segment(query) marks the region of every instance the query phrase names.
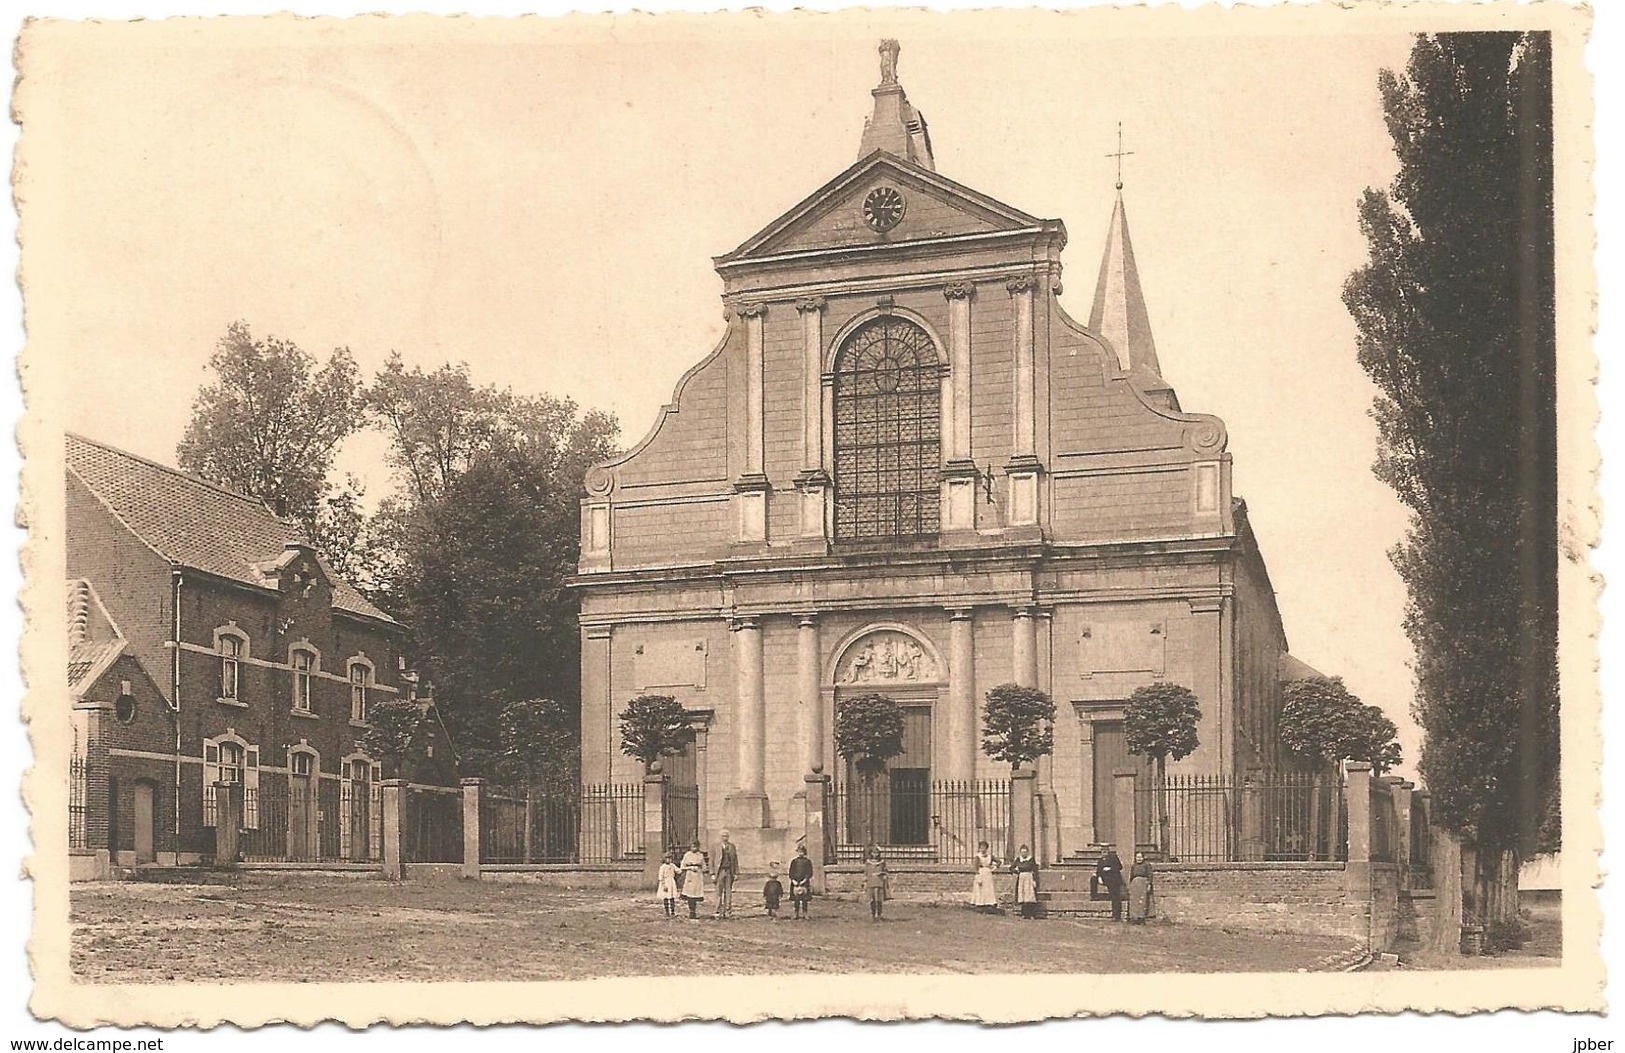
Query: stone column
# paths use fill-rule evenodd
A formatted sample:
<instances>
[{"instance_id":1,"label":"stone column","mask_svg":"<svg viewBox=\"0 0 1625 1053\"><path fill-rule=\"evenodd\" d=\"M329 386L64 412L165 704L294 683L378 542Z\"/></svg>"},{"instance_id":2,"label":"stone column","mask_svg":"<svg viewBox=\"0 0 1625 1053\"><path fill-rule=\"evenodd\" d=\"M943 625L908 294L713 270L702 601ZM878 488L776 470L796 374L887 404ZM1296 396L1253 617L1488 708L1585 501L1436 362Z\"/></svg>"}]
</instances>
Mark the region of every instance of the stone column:
<instances>
[{"instance_id":1,"label":"stone column","mask_svg":"<svg viewBox=\"0 0 1625 1053\"><path fill-rule=\"evenodd\" d=\"M1012 676L1015 684L1026 687L1038 687L1038 678L1035 609L1029 606L1020 606L1013 609Z\"/></svg>"},{"instance_id":2,"label":"stone column","mask_svg":"<svg viewBox=\"0 0 1625 1053\"><path fill-rule=\"evenodd\" d=\"M480 842L481 826L481 796L483 780L479 778L463 778L461 782L462 790L462 816L463 856L461 874L463 878L479 880L481 872Z\"/></svg>"},{"instance_id":3,"label":"stone column","mask_svg":"<svg viewBox=\"0 0 1625 1053\"><path fill-rule=\"evenodd\" d=\"M381 854L384 878L388 880L401 880L405 877L403 841L405 779L394 778L381 780L382 836Z\"/></svg>"},{"instance_id":4,"label":"stone column","mask_svg":"<svg viewBox=\"0 0 1625 1053\"><path fill-rule=\"evenodd\" d=\"M971 328L970 311L974 288L971 282L949 284L943 291L949 307L949 369L942 386L941 429L943 458L942 485L943 528L947 532L974 532L980 471L971 454Z\"/></svg>"},{"instance_id":5,"label":"stone column","mask_svg":"<svg viewBox=\"0 0 1625 1053\"><path fill-rule=\"evenodd\" d=\"M1014 318L1014 423L1012 456L1006 467L1009 490L1005 525L1022 537L1036 534L1039 521L1038 475L1041 466L1036 456L1035 378L1033 339L1034 281L1030 276L1016 276L1007 281L1006 286L1013 300Z\"/></svg>"},{"instance_id":6,"label":"stone column","mask_svg":"<svg viewBox=\"0 0 1625 1053\"><path fill-rule=\"evenodd\" d=\"M1369 863L1371 846L1371 819L1370 810L1371 768L1369 763L1353 761L1346 763L1345 795L1346 799L1348 837L1347 862L1352 863Z\"/></svg>"},{"instance_id":7,"label":"stone column","mask_svg":"<svg viewBox=\"0 0 1625 1053\"><path fill-rule=\"evenodd\" d=\"M1077 712L1079 724L1079 810L1078 817L1080 846L1097 843L1094 813L1095 792L1094 779L1094 725L1080 706Z\"/></svg>"},{"instance_id":8,"label":"stone column","mask_svg":"<svg viewBox=\"0 0 1625 1053\"><path fill-rule=\"evenodd\" d=\"M1411 821L1412 797L1415 784L1404 780L1396 780L1390 790L1393 798L1396 823L1396 861L1400 866L1401 888L1409 888L1410 866L1412 855L1412 825Z\"/></svg>"},{"instance_id":9,"label":"stone column","mask_svg":"<svg viewBox=\"0 0 1625 1053\"><path fill-rule=\"evenodd\" d=\"M696 831L701 844L709 844L711 839L709 823L711 810L708 801L710 793L708 771L708 751L709 721L698 729L695 740L696 758L696 779L698 798Z\"/></svg>"},{"instance_id":10,"label":"stone column","mask_svg":"<svg viewBox=\"0 0 1625 1053\"><path fill-rule=\"evenodd\" d=\"M797 615L797 678L800 712L800 738L804 770L811 771L822 766L824 755L824 741L820 670L818 619L816 613L807 612Z\"/></svg>"},{"instance_id":11,"label":"stone column","mask_svg":"<svg viewBox=\"0 0 1625 1053\"><path fill-rule=\"evenodd\" d=\"M735 619L732 624L736 662L735 723L737 781L735 791L725 803L725 823L738 830L759 829L767 824L767 801L765 789L765 709L761 629L758 617L750 616Z\"/></svg>"},{"instance_id":12,"label":"stone column","mask_svg":"<svg viewBox=\"0 0 1625 1053\"><path fill-rule=\"evenodd\" d=\"M967 607L948 608L950 620L950 641L948 661L948 687L945 726L944 777L953 781L969 781L975 778L977 756L976 695L974 664L974 609Z\"/></svg>"},{"instance_id":13,"label":"stone column","mask_svg":"<svg viewBox=\"0 0 1625 1053\"><path fill-rule=\"evenodd\" d=\"M581 738L582 743L581 778L584 785L608 783L611 778L613 758L616 748L615 719L611 682L611 627L607 625L589 625L582 628Z\"/></svg>"},{"instance_id":14,"label":"stone column","mask_svg":"<svg viewBox=\"0 0 1625 1053\"><path fill-rule=\"evenodd\" d=\"M1239 858L1244 861L1259 861L1264 859L1264 791L1260 785L1261 773L1258 769L1251 769L1246 773L1241 790L1239 845Z\"/></svg>"},{"instance_id":15,"label":"stone column","mask_svg":"<svg viewBox=\"0 0 1625 1053\"><path fill-rule=\"evenodd\" d=\"M736 542L758 544L767 540L767 504L769 487L764 468L763 326L766 306L760 303L746 303L735 309L746 325L746 387L745 460L744 471L734 484L737 511Z\"/></svg>"},{"instance_id":16,"label":"stone column","mask_svg":"<svg viewBox=\"0 0 1625 1053\"><path fill-rule=\"evenodd\" d=\"M798 300L795 306L801 317L803 333L802 378L802 469L795 482L800 496L800 540L821 544L827 538L827 495L830 488L829 465L826 461L824 432L823 345L822 313L826 302L822 296Z\"/></svg>"}]
</instances>

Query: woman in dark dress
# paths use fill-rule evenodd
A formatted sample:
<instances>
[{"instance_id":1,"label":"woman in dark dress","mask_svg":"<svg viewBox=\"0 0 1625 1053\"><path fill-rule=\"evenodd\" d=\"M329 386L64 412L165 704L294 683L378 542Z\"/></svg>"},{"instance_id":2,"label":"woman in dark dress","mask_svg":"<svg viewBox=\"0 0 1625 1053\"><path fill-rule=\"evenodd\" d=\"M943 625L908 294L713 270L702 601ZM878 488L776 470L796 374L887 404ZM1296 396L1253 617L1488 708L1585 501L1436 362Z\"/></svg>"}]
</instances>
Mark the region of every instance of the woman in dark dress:
<instances>
[{"instance_id":1,"label":"woman in dark dress","mask_svg":"<svg viewBox=\"0 0 1625 1053\"><path fill-rule=\"evenodd\" d=\"M1143 852L1135 852L1135 861L1130 870L1128 919L1131 924L1143 924L1149 915L1150 905L1153 888L1153 873L1151 864L1147 861Z\"/></svg>"},{"instance_id":2,"label":"woman in dark dress","mask_svg":"<svg viewBox=\"0 0 1625 1053\"><path fill-rule=\"evenodd\" d=\"M789 898L794 910L794 917L799 920L804 920L809 916L813 867L805 845L800 845L789 866Z\"/></svg>"}]
</instances>

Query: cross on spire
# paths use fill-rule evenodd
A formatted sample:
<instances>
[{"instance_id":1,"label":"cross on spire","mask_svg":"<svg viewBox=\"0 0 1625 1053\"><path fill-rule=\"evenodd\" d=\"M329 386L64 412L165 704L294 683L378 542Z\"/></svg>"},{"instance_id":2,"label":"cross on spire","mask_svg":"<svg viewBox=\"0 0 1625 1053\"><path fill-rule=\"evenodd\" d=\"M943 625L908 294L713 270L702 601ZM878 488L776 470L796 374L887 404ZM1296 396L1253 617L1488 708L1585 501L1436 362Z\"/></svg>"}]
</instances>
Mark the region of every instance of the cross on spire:
<instances>
[{"instance_id":1,"label":"cross on spire","mask_svg":"<svg viewBox=\"0 0 1625 1053\"><path fill-rule=\"evenodd\" d=\"M1123 146L1122 124L1120 120L1117 124L1117 144L1118 148L1116 152L1104 155L1116 159L1116 177L1115 188L1119 191L1123 189L1122 174L1122 157L1133 155L1134 151L1124 151Z\"/></svg>"}]
</instances>

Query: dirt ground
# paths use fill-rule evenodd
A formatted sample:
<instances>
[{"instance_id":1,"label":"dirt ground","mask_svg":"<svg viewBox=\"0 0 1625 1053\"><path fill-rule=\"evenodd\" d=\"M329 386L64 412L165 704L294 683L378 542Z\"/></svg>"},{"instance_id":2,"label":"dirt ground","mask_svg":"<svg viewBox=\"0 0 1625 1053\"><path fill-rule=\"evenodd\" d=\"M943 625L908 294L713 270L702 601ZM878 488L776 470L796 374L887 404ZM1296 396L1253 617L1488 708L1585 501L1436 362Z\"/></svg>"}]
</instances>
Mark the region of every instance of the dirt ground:
<instances>
[{"instance_id":1,"label":"dirt ground","mask_svg":"<svg viewBox=\"0 0 1625 1053\"><path fill-rule=\"evenodd\" d=\"M236 886L98 883L75 886L72 893L72 971L85 983L167 983L193 981L517 981L670 974L1121 972L1294 971L1335 967L1350 952L1350 940L1328 937L1273 935L1171 924L1129 926L1094 920L980 915L963 907L892 903L879 924L857 902L815 899L812 921L768 920L758 897L740 894L736 920L668 920L648 893L570 890L528 884L468 883L446 878L402 882L244 874Z\"/></svg>"},{"instance_id":2,"label":"dirt ground","mask_svg":"<svg viewBox=\"0 0 1625 1053\"><path fill-rule=\"evenodd\" d=\"M1523 907L1530 932L1529 940L1519 949L1470 957L1454 954L1423 953L1404 946L1397 948L1399 961L1395 963L1376 962L1373 969L1409 968L1463 970L1557 967L1561 965L1562 946L1561 903L1556 897L1531 897L1526 898Z\"/></svg>"}]
</instances>

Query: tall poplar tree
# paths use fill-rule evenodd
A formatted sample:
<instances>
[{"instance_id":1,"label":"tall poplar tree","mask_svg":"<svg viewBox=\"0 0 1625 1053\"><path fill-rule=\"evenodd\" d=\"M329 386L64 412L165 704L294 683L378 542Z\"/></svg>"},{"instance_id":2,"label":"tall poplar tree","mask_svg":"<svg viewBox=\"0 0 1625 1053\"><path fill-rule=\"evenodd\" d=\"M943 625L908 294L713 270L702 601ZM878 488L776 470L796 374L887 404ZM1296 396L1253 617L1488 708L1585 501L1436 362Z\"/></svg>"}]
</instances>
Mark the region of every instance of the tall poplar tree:
<instances>
[{"instance_id":1,"label":"tall poplar tree","mask_svg":"<svg viewBox=\"0 0 1625 1053\"><path fill-rule=\"evenodd\" d=\"M1384 70L1379 86L1400 169L1389 191L1368 190L1360 203L1360 224L1369 242L1369 262L1349 277L1344 299L1358 327L1358 360L1379 388L1373 411L1380 432L1376 472L1413 512L1407 534L1391 555L1409 593L1405 627L1416 651L1414 712L1425 734L1419 766L1443 824L1476 844L1475 911L1493 921L1516 910L1515 876L1521 856L1555 847L1558 761L1555 330L1550 36L1543 33L1468 33L1421 36L1402 75Z\"/></svg>"}]
</instances>

